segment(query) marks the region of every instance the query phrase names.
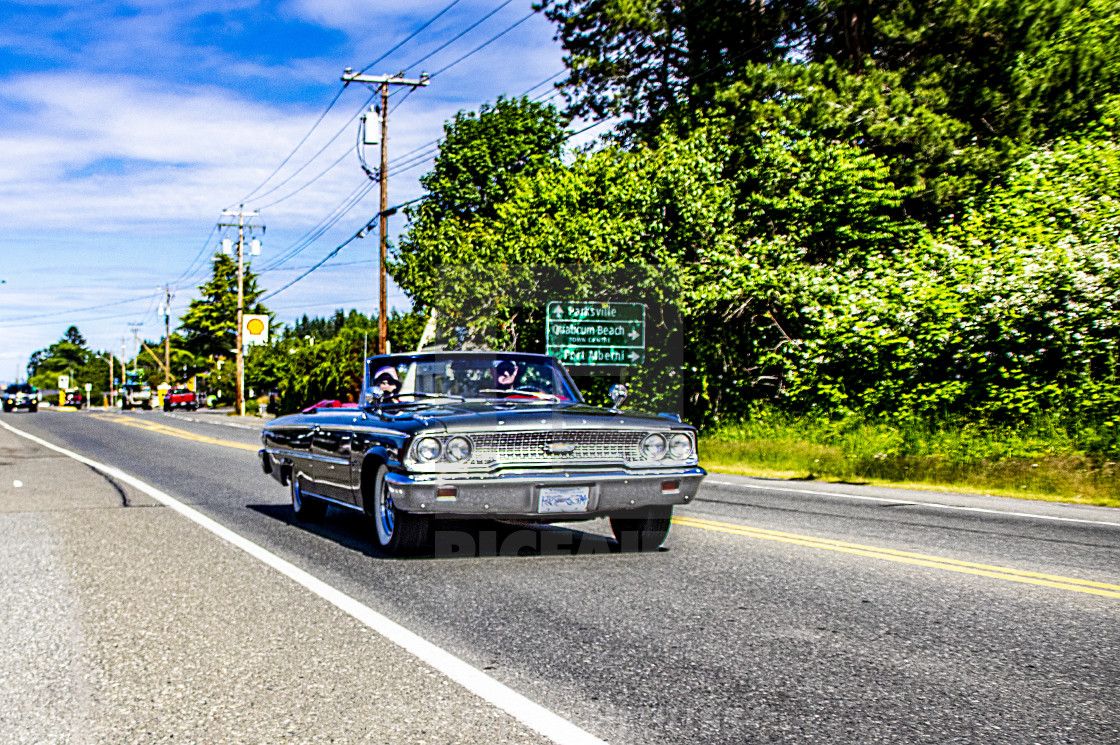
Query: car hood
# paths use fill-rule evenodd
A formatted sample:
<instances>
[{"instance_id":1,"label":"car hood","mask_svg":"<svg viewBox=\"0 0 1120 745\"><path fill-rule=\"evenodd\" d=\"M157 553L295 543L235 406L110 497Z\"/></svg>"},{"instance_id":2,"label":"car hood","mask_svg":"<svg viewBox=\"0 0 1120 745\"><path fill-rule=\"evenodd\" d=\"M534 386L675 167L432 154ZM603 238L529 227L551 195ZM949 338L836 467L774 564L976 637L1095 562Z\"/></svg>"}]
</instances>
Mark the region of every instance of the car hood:
<instances>
[{"instance_id":1,"label":"car hood","mask_svg":"<svg viewBox=\"0 0 1120 745\"><path fill-rule=\"evenodd\" d=\"M663 416L633 411L617 411L576 403L495 401L398 407L390 407L378 414L351 408L325 408L312 413L300 413L279 417L268 424L265 429L318 426L389 428L405 436L420 432L466 432L627 428L651 431L692 430L691 426Z\"/></svg>"},{"instance_id":2,"label":"car hood","mask_svg":"<svg viewBox=\"0 0 1120 745\"><path fill-rule=\"evenodd\" d=\"M418 416L426 420L429 428L434 424L441 425L447 432L464 431L509 431L567 429L629 428L651 430L690 429L692 427L666 417L636 411L615 411L579 403L504 402L469 402L461 404L421 407L401 412L396 416Z\"/></svg>"}]
</instances>

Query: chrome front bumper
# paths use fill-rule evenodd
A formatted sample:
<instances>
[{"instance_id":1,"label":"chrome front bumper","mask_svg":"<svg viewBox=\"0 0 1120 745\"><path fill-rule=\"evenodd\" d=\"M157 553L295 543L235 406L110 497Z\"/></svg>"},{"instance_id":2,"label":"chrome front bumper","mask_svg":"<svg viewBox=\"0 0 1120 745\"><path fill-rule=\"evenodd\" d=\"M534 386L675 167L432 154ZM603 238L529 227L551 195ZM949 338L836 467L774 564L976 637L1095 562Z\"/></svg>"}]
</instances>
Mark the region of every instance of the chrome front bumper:
<instances>
[{"instance_id":1,"label":"chrome front bumper","mask_svg":"<svg viewBox=\"0 0 1120 745\"><path fill-rule=\"evenodd\" d=\"M485 515L560 521L573 520L653 506L664 506L689 503L695 496L706 473L701 467L658 469L648 472L620 471L600 472L559 472L517 473L481 476L420 475L391 472L386 476L391 497L398 509L425 514ZM574 513L540 512L539 496L541 488L585 486L589 488L587 510ZM447 494L453 488L454 495Z\"/></svg>"}]
</instances>

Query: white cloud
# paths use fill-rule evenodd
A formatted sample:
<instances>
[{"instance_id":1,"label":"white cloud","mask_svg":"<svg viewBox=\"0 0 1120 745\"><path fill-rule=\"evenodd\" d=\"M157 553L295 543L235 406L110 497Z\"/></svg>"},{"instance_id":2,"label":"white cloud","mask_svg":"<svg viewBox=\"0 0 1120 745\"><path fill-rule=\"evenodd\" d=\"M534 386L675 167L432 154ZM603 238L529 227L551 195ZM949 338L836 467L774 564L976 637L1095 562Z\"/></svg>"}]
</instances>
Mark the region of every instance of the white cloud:
<instances>
[{"instance_id":1,"label":"white cloud","mask_svg":"<svg viewBox=\"0 0 1120 745\"><path fill-rule=\"evenodd\" d=\"M246 101L227 91L212 89L171 90L152 81L133 77L37 75L8 80L0 88L0 97L14 106L0 143L6 156L0 167L0 220L14 229L25 226L62 227L77 221L89 229L110 230L150 221L205 221L264 179L281 157L304 135L317 113L302 106L285 108ZM351 136L343 135L323 158L290 184L291 189L320 170L349 147ZM317 138L306 145L308 156L320 147L325 137L338 131L352 112L339 107ZM339 192L330 188L352 182L341 167L318 185L326 199Z\"/></svg>"},{"instance_id":2,"label":"white cloud","mask_svg":"<svg viewBox=\"0 0 1120 745\"><path fill-rule=\"evenodd\" d=\"M449 0L412 0L407 3L389 2L369 0L292 0L284 6L287 11L300 18L331 28L339 29L352 34L357 30L365 31L392 27L400 31L399 20L409 18L417 19L417 25L425 21L449 4ZM404 38L408 33L399 33L399 38ZM395 40L384 39L392 44Z\"/></svg>"}]
</instances>

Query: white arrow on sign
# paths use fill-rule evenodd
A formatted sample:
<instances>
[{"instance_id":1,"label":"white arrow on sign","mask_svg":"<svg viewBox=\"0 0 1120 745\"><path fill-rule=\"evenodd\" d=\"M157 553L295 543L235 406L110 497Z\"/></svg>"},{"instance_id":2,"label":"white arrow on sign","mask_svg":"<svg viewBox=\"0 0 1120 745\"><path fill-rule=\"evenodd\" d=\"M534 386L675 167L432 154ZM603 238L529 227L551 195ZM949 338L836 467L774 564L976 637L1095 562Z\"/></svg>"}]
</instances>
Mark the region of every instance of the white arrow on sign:
<instances>
[{"instance_id":1,"label":"white arrow on sign","mask_svg":"<svg viewBox=\"0 0 1120 745\"><path fill-rule=\"evenodd\" d=\"M631 352L630 355L630 360L633 361L637 361L641 357L635 352Z\"/></svg>"},{"instance_id":2,"label":"white arrow on sign","mask_svg":"<svg viewBox=\"0 0 1120 745\"><path fill-rule=\"evenodd\" d=\"M640 335L636 329L635 329L631 331L629 335L632 340L636 340L638 339Z\"/></svg>"}]
</instances>

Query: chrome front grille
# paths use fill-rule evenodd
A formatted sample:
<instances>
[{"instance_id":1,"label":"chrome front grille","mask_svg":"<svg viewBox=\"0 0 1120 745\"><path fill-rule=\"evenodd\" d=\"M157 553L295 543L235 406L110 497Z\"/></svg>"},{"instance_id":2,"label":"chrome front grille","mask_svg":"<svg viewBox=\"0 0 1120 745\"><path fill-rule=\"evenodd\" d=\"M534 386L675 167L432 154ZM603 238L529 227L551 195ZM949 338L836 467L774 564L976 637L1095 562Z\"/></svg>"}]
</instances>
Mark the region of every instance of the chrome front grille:
<instances>
[{"instance_id":1,"label":"chrome front grille","mask_svg":"<svg viewBox=\"0 0 1120 745\"><path fill-rule=\"evenodd\" d=\"M632 462L641 460L640 443L647 433L639 431L595 430L548 430L544 431L495 433L477 433L469 435L474 445L470 464L480 465L492 463L511 464L530 462Z\"/></svg>"}]
</instances>

